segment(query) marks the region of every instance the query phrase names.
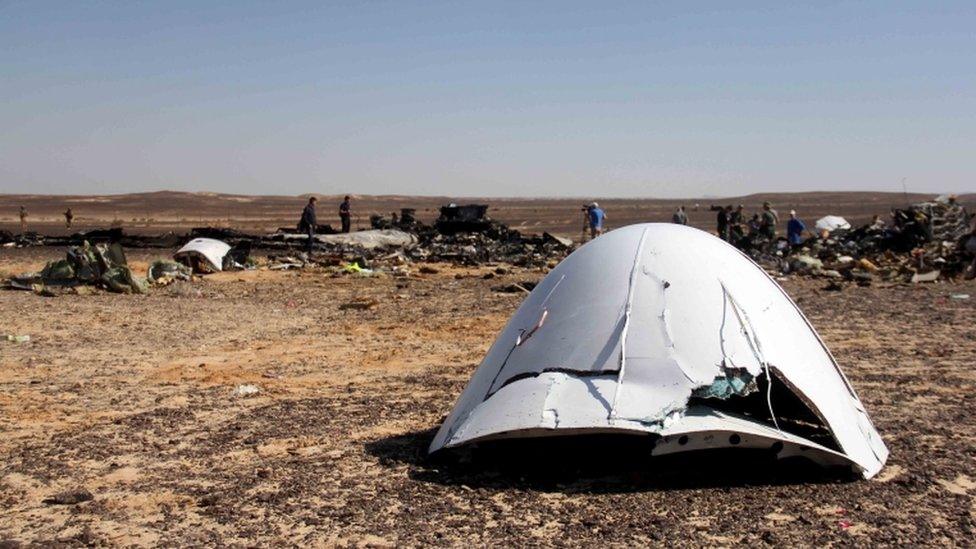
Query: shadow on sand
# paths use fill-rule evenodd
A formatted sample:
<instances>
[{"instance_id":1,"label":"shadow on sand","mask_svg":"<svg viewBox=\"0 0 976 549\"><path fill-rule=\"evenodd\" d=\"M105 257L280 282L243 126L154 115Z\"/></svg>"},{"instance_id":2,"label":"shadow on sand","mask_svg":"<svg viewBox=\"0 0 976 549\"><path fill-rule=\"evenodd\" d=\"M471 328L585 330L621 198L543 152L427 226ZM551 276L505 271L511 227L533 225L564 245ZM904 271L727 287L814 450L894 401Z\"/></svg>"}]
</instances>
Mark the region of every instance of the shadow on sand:
<instances>
[{"instance_id":1,"label":"shadow on sand","mask_svg":"<svg viewBox=\"0 0 976 549\"><path fill-rule=\"evenodd\" d=\"M619 493L643 491L830 483L847 482L855 479L848 469L826 469L803 458L777 460L770 451L739 449L688 453L650 458L654 437L621 435L574 436L496 441L470 448L442 451L430 456L426 451L437 429L430 429L389 436L366 444L366 451L388 467L408 465L410 479L439 484L502 489L516 488L573 493Z\"/></svg>"}]
</instances>

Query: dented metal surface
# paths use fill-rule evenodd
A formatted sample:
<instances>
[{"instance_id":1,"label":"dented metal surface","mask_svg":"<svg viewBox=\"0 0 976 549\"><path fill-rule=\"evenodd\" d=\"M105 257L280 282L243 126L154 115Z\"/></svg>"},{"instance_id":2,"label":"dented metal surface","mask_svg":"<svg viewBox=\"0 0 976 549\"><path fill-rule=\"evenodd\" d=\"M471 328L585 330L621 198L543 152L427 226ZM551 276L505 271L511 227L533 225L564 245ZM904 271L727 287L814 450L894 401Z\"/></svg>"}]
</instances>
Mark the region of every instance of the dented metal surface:
<instances>
[{"instance_id":1,"label":"dented metal surface","mask_svg":"<svg viewBox=\"0 0 976 549\"><path fill-rule=\"evenodd\" d=\"M734 446L774 448L779 456L804 455L823 464L846 463L869 477L881 468L888 453L852 388L805 317L776 283L737 249L702 231L674 224L643 224L613 231L580 248L561 263L533 290L494 343L432 443L430 451L490 438L561 435L582 432L641 432L659 435L655 453Z\"/></svg>"}]
</instances>

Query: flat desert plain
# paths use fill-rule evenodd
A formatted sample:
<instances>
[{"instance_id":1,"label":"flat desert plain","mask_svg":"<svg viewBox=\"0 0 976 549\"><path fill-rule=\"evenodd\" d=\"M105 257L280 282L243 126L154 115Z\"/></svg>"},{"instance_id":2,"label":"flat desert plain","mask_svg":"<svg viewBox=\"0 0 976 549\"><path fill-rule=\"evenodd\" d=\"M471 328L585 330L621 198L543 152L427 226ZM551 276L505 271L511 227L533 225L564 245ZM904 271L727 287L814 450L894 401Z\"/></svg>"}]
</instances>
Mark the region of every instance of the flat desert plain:
<instances>
[{"instance_id":1,"label":"flat desert plain","mask_svg":"<svg viewBox=\"0 0 976 549\"><path fill-rule=\"evenodd\" d=\"M69 546L306 545L826 545L971 545L976 529L976 286L973 282L857 287L831 293L823 280L794 277L781 282L825 340L853 384L892 453L885 468L873 480L849 480L803 468L759 466L719 458L683 463L649 461L615 453L594 464L559 451L498 461L432 461L424 453L436 429L523 295L494 292L491 286L543 277L543 271L512 269L485 280L499 266L459 267L436 264L433 272L407 278L334 276L323 270L226 272L132 296L102 293L44 298L28 292L0 292L0 334L30 335L29 343L0 342L0 542ZM56 248L0 249L0 272L34 271L65 252ZM129 250L136 272L173 250ZM94 498L73 505L44 502L58 493L87 490ZM342 310L342 304L359 299L377 301L369 310ZM238 396L240 385L258 386L258 394Z\"/></svg>"},{"instance_id":2,"label":"flat desert plain","mask_svg":"<svg viewBox=\"0 0 976 549\"><path fill-rule=\"evenodd\" d=\"M580 235L583 222L581 206L596 199L606 211L608 228L644 222L668 222L677 206L685 205L691 225L714 230L716 214L708 209L712 205L743 205L747 214L757 213L764 201L769 201L779 212L784 224L788 211L794 208L809 225L824 215L842 215L855 226L869 222L875 213L886 217L891 208L901 208L913 203L933 199L937 195L869 192L809 192L805 193L769 193L727 198L673 199L604 199L597 197L570 199L541 198L537 199L390 196L368 196L352 195L353 229L369 229L371 215L389 215L403 208L415 208L418 219L431 224L439 214L439 207L453 202L458 204L475 203L488 204L490 216L526 233L551 232L572 238ZM74 231L118 225L133 234L156 234L166 231L184 232L193 227L230 227L253 233L273 232L280 227L295 227L308 196L262 196L175 192L93 196L0 195L0 229L19 232L19 207L24 206L28 211L29 229L46 234L66 234ZM319 198L318 221L339 227L338 207L342 195L315 195ZM958 199L972 211L976 208L976 194L963 194ZM62 213L70 207L75 217L72 230L66 229Z\"/></svg>"}]
</instances>

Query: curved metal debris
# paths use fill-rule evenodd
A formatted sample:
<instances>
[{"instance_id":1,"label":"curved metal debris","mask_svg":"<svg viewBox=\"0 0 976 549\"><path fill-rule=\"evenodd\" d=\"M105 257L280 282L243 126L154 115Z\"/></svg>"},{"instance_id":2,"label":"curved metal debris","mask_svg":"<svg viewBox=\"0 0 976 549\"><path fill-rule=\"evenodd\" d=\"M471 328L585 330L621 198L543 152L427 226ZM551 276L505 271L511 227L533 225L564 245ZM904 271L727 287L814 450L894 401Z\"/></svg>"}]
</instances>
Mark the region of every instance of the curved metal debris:
<instances>
[{"instance_id":1,"label":"curved metal debris","mask_svg":"<svg viewBox=\"0 0 976 549\"><path fill-rule=\"evenodd\" d=\"M800 454L825 465L847 464L869 478L879 471L889 454L852 387L811 325L788 296L762 269L728 243L696 229L674 224L640 224L613 231L576 250L535 287L500 334L432 442L430 452L487 439L603 432L637 432L658 435L654 454L723 447L770 447L781 458Z\"/></svg>"},{"instance_id":2,"label":"curved metal debris","mask_svg":"<svg viewBox=\"0 0 976 549\"><path fill-rule=\"evenodd\" d=\"M223 270L223 262L224 258L231 249L231 246L222 241L209 238L196 238L190 241L176 252L173 257L178 260L182 260L190 258L196 258L205 261L208 268L215 273Z\"/></svg>"}]
</instances>

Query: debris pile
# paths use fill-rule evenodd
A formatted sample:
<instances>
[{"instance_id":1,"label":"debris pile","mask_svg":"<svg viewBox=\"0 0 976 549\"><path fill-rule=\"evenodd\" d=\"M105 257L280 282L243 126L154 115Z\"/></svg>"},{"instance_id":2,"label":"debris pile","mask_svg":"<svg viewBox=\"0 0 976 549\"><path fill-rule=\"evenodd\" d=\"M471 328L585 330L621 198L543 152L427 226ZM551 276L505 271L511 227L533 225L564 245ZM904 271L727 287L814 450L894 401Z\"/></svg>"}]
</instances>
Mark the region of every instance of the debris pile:
<instances>
[{"instance_id":1,"label":"debris pile","mask_svg":"<svg viewBox=\"0 0 976 549\"><path fill-rule=\"evenodd\" d=\"M967 244L972 237L971 218L964 208L952 202L933 201L913 205L907 208L892 210L890 226L878 221L852 229L839 222L842 218L830 219L831 223L818 223L818 233L804 241L801 245L790 248L784 238L771 243L758 235L744 235L736 244L767 270L783 274L805 274L845 280L867 285L876 280L892 282L932 282L944 277L953 277L963 273L973 263L974 251Z\"/></svg>"},{"instance_id":2,"label":"debris pile","mask_svg":"<svg viewBox=\"0 0 976 549\"><path fill-rule=\"evenodd\" d=\"M192 277L192 272L191 268L181 263L175 261L165 260L156 260L148 267L147 277L150 283L159 286L165 286L177 281L189 281Z\"/></svg>"},{"instance_id":3,"label":"debris pile","mask_svg":"<svg viewBox=\"0 0 976 549\"><path fill-rule=\"evenodd\" d=\"M15 236L0 231L3 246L42 245L67 245L80 241L79 247L118 245L129 247L182 246L173 258L198 274L255 266L250 254L255 247L269 250L270 270L303 268L311 265L335 268L337 272L373 275L374 269L387 270L398 276L409 272L409 262L448 262L469 267L496 262L527 268L552 267L577 247L572 240L551 234L526 235L488 216L488 204L451 204L441 207L439 216L431 226L417 219L415 209L405 208L389 216L371 215L371 230L336 234L329 226L320 226L314 237L311 256L299 251L307 246L309 235L287 227L262 237L227 228L201 227L192 229L188 235L130 236L117 227L93 230L64 237L48 237L32 233ZM774 274L802 274L851 281L865 286L876 280L895 282L928 282L965 273L967 277L976 276L976 233L968 213L951 198L893 210L888 225L876 217L872 223L855 228L840 216L825 216L816 222L814 234L798 245L792 245L784 238L773 238L760 226L739 217L728 228L730 242ZM159 265L150 274L150 281L164 284L190 276L170 265ZM57 280L73 277L54 268L37 276Z\"/></svg>"},{"instance_id":4,"label":"debris pile","mask_svg":"<svg viewBox=\"0 0 976 549\"><path fill-rule=\"evenodd\" d=\"M78 294L78 288L95 286L110 291L120 293L146 293L148 286L146 280L133 275L128 265L122 246L118 243L92 245L86 241L82 246L69 248L64 259L49 262L40 273L33 273L10 278L6 283L8 288L32 291L40 295L51 296L70 290Z\"/></svg>"},{"instance_id":5,"label":"debris pile","mask_svg":"<svg viewBox=\"0 0 976 549\"><path fill-rule=\"evenodd\" d=\"M82 246L87 242L91 244L101 244L118 243L127 248L170 248L178 246L181 241L185 241L187 237L171 232L155 235L127 235L121 227L113 227L106 229L94 229L75 233L65 236L52 236L29 231L22 234L14 235L7 231L0 231L0 245L7 247L49 246Z\"/></svg>"},{"instance_id":6,"label":"debris pile","mask_svg":"<svg viewBox=\"0 0 976 549\"><path fill-rule=\"evenodd\" d=\"M354 262L364 269L373 262L401 264L411 261L451 262L466 265L476 265L491 262L504 262L525 267L542 267L559 261L575 247L571 240L546 233L540 236L527 236L488 216L488 204L451 204L441 207L439 216L431 226L417 220L415 208L404 208L388 217L371 215L372 230L338 234L328 225L319 226L314 236L315 263L332 266ZM256 235L221 227L198 227L181 236L170 233L156 236L126 235L121 227L82 232L67 236L45 236L33 233L15 236L8 233L0 234L0 244L11 246L56 245L61 246L112 243L131 248L182 247L174 258L191 268L194 273L205 273L246 267L252 248L285 251L285 261L275 262L273 268L296 268L312 263L307 257L294 258L298 249L305 247L309 235L286 226L271 234Z\"/></svg>"},{"instance_id":7,"label":"debris pile","mask_svg":"<svg viewBox=\"0 0 976 549\"><path fill-rule=\"evenodd\" d=\"M418 240L417 245L405 250L405 255L412 260L437 262L442 261L465 265L475 265L492 262L504 262L523 267L540 267L562 259L574 248L571 240L546 233L540 236L526 236L487 215L488 206L479 204L461 205L451 204L441 208L439 216L432 226L426 225L416 219L412 209L404 209L398 218L395 213L389 218L373 217L371 221L374 228L395 228L415 234Z\"/></svg>"}]
</instances>

